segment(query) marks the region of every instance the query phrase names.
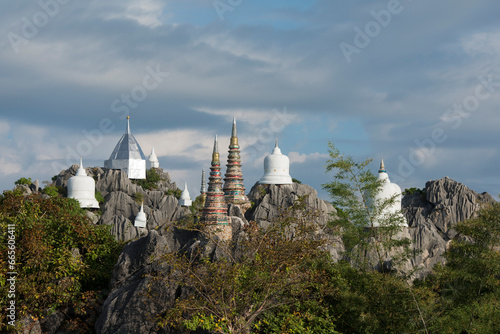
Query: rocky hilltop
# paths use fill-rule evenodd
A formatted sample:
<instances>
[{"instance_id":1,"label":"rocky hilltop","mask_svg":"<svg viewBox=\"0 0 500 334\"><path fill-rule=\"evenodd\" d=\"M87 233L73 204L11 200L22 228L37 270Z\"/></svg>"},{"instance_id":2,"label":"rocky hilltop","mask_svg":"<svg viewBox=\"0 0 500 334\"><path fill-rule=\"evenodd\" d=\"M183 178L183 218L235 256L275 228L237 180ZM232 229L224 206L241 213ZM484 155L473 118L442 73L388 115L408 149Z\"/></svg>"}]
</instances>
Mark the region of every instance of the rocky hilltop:
<instances>
[{"instance_id":1,"label":"rocky hilltop","mask_svg":"<svg viewBox=\"0 0 500 334\"><path fill-rule=\"evenodd\" d=\"M150 230L168 222L178 220L190 211L178 205L178 199L172 194L178 190L176 184L172 182L169 174L161 169L157 169L161 179L154 190L148 190L132 182L124 171L104 169L98 167L86 168L87 175L93 177L96 182L96 191L101 193L104 200L100 205L100 214L90 214L95 224L111 225L111 232L118 240L129 241L145 235ZM67 170L61 171L55 182L56 186L65 188L70 177L76 174L78 167L76 164ZM147 216L147 229L134 227L134 221L143 200L144 210Z\"/></svg>"},{"instance_id":2,"label":"rocky hilltop","mask_svg":"<svg viewBox=\"0 0 500 334\"><path fill-rule=\"evenodd\" d=\"M223 256L213 242L205 239L198 233L179 229L176 222L189 214L189 210L178 206L177 198L172 194L178 188L167 173L161 171L161 180L155 190L145 190L141 186L130 181L124 172L117 170L106 170L99 168L86 168L87 174L96 180L96 191L100 192L105 201L100 204L100 212L90 213L96 224L110 224L112 233L118 240L129 241L123 250L114 268L110 286L111 292L104 304L96 326L96 333L170 333L169 329L156 329L153 316L168 310L175 298L190 293L178 282L160 283L151 279L148 274L159 276L171 269L166 264L155 261L158 256L167 252L189 251L195 247L202 247L207 255L216 258ZM456 235L454 224L472 218L481 206L495 200L487 193L479 194L460 183L448 178L426 182L425 188L403 198L402 207L409 226L403 233L411 239L413 248L422 251L411 259L409 267L417 269L416 277L425 277L435 264L443 261L443 256L449 243ZM319 226L319 236L328 240L328 249L334 260L340 260L343 248L342 241L329 230L328 222L337 211L330 203L318 198L316 190L306 185L296 184L280 186L275 185L265 186L255 184L247 195L253 206L244 214L238 206L230 206L229 211L237 253L238 241L244 237L243 226L254 220L265 229L283 210L292 206L299 199L303 199L307 209L316 212L315 221ZM146 229L134 228L133 221L140 207L139 199L143 200L148 221ZM60 173L55 182L56 186L65 187L69 178L76 173L77 165ZM152 288L155 292L155 298L147 298L147 291ZM31 187L25 186L26 191L39 191L34 183Z\"/></svg>"}]
</instances>

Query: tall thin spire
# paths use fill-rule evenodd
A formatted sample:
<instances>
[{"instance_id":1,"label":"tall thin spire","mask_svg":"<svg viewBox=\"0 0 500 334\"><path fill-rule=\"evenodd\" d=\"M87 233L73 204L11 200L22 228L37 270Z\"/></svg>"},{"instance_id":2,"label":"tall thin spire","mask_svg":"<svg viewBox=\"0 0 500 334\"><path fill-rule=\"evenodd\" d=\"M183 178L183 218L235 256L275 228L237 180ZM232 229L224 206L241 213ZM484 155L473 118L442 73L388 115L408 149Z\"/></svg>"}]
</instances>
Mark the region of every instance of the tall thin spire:
<instances>
[{"instance_id":1,"label":"tall thin spire","mask_svg":"<svg viewBox=\"0 0 500 334\"><path fill-rule=\"evenodd\" d=\"M200 191L201 195L206 195L206 180L205 171L203 168L202 173L201 183L201 187Z\"/></svg>"},{"instance_id":2,"label":"tall thin spire","mask_svg":"<svg viewBox=\"0 0 500 334\"><path fill-rule=\"evenodd\" d=\"M212 164L216 163L220 165L220 156L218 148L218 139L216 134L215 136L214 145L212 157Z\"/></svg>"},{"instance_id":3,"label":"tall thin spire","mask_svg":"<svg viewBox=\"0 0 500 334\"><path fill-rule=\"evenodd\" d=\"M80 162L79 169L77 171L76 175L80 176L84 175L82 176L87 176L86 172L83 166L82 158L80 158Z\"/></svg>"},{"instance_id":4,"label":"tall thin spire","mask_svg":"<svg viewBox=\"0 0 500 334\"><path fill-rule=\"evenodd\" d=\"M232 135L232 137L237 137L237 130L236 123L236 119L237 118L233 117Z\"/></svg>"},{"instance_id":5,"label":"tall thin spire","mask_svg":"<svg viewBox=\"0 0 500 334\"><path fill-rule=\"evenodd\" d=\"M236 121L234 118L233 123L231 141L229 147L227 163L227 167L224 180L224 185L223 189L225 194L225 200L227 204L232 204L239 205L243 212L244 212L252 205L245 194L244 180L241 168L240 145L239 147L236 126Z\"/></svg>"},{"instance_id":6,"label":"tall thin spire","mask_svg":"<svg viewBox=\"0 0 500 334\"><path fill-rule=\"evenodd\" d=\"M126 132L127 134L131 134L130 127L130 116L127 116L127 125Z\"/></svg>"},{"instance_id":7,"label":"tall thin spire","mask_svg":"<svg viewBox=\"0 0 500 334\"><path fill-rule=\"evenodd\" d=\"M387 172L386 171L385 167L384 162L382 157L380 165L379 173L383 172Z\"/></svg>"}]
</instances>

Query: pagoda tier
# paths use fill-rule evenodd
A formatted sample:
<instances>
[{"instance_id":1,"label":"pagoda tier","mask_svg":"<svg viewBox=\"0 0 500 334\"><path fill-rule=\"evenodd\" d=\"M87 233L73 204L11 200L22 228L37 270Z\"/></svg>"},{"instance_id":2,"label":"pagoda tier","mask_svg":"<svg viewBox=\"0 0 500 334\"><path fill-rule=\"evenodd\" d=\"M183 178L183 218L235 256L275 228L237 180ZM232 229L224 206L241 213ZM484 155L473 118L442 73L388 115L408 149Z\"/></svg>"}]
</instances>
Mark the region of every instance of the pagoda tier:
<instances>
[{"instance_id":1,"label":"pagoda tier","mask_svg":"<svg viewBox=\"0 0 500 334\"><path fill-rule=\"evenodd\" d=\"M244 181L241 167L242 167L240 155L240 147L238 141L236 126L236 122L234 119L233 124L231 140L229 147L229 151L226 172L224 180L224 186L225 200L227 204L234 204L239 205L245 212L250 206L250 202L245 193Z\"/></svg>"},{"instance_id":2,"label":"pagoda tier","mask_svg":"<svg viewBox=\"0 0 500 334\"><path fill-rule=\"evenodd\" d=\"M212 156L212 161L210 169L211 170L208 185L208 189L202 215L202 221L207 225L229 225L229 220L227 214L227 205L225 201L225 196L222 188L222 184L220 160L218 149L217 136L214 143L214 150Z\"/></svg>"}]
</instances>

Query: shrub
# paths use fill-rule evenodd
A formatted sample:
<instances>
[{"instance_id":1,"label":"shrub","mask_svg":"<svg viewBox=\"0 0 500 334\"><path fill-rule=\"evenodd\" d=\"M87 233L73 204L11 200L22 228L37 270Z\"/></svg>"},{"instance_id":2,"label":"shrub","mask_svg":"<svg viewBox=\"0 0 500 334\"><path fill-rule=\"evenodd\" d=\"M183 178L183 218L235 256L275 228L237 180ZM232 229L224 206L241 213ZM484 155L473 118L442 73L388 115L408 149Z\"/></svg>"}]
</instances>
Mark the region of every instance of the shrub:
<instances>
[{"instance_id":1,"label":"shrub","mask_svg":"<svg viewBox=\"0 0 500 334\"><path fill-rule=\"evenodd\" d=\"M32 182L31 178L29 178L21 177L21 178L16 181L15 180L15 185L31 185L32 183Z\"/></svg>"},{"instance_id":2,"label":"shrub","mask_svg":"<svg viewBox=\"0 0 500 334\"><path fill-rule=\"evenodd\" d=\"M53 186L46 186L42 191L42 193L46 194L52 197L60 195L59 194L59 189L57 187Z\"/></svg>"},{"instance_id":3,"label":"shrub","mask_svg":"<svg viewBox=\"0 0 500 334\"><path fill-rule=\"evenodd\" d=\"M100 204L105 202L105 200L100 191L96 191L95 193L95 197L98 202L99 204L100 202Z\"/></svg>"},{"instance_id":4,"label":"shrub","mask_svg":"<svg viewBox=\"0 0 500 334\"><path fill-rule=\"evenodd\" d=\"M158 169L154 168L152 168L146 172L146 179L138 180L132 180L132 182L136 184L141 186L143 189L148 190L157 189L160 181L165 181Z\"/></svg>"},{"instance_id":5,"label":"shrub","mask_svg":"<svg viewBox=\"0 0 500 334\"><path fill-rule=\"evenodd\" d=\"M46 199L37 194L24 197L18 191L6 192L0 202L0 230L5 232L0 235L0 277L5 278L10 269L7 263L8 238L7 231L9 226L15 226L15 270L20 278L16 283L16 305L18 319L29 313L39 319L47 310L81 305L83 296L107 288L112 269L121 250L121 246L110 233L107 226L92 225L76 200L56 196ZM0 283L0 302L3 306L7 301L7 285ZM6 315L3 311L0 315L0 331L5 330ZM92 328L87 328L87 333Z\"/></svg>"}]
</instances>

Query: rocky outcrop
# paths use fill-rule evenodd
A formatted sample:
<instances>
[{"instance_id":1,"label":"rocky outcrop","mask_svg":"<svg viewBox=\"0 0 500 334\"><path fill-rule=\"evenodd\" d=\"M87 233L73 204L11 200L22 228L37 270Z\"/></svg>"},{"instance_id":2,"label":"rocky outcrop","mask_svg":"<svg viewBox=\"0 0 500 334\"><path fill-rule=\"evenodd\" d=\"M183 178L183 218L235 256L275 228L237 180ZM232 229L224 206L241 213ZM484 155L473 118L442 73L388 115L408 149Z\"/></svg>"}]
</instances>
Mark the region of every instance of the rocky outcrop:
<instances>
[{"instance_id":1,"label":"rocky outcrop","mask_svg":"<svg viewBox=\"0 0 500 334\"><path fill-rule=\"evenodd\" d=\"M96 182L96 191L101 193L105 201L100 204L101 217L95 217L95 212L91 218L94 223L101 225L110 225L112 234L119 240L127 241L136 239L147 234L147 230L151 230L167 222L178 220L190 211L186 208L178 207L177 197L168 194L177 189L176 183L171 182L170 176L161 169L157 169L162 179L154 190L146 190L129 179L126 173L120 170L103 169L99 167L92 168L86 168L87 175L93 177ZM75 164L58 175L54 186L65 188L70 177L76 174L79 165ZM147 228L134 228L134 221L143 200L144 210L147 216Z\"/></svg>"},{"instance_id":2,"label":"rocky outcrop","mask_svg":"<svg viewBox=\"0 0 500 334\"><path fill-rule=\"evenodd\" d=\"M300 198L304 198L306 208L317 213L316 222L323 226L331 219L331 215L337 213L332 204L318 198L316 190L307 185L296 183L289 185L262 185L255 183L247 197L253 202L253 206L246 214L248 220L261 221L271 221L279 215L280 211L291 206Z\"/></svg>"},{"instance_id":3,"label":"rocky outcrop","mask_svg":"<svg viewBox=\"0 0 500 334\"><path fill-rule=\"evenodd\" d=\"M446 177L442 179L427 182L425 188L419 193L405 196L402 201L403 211L410 227L409 231L414 249L421 252L411 260L412 267L417 269L416 277L423 277L429 273L436 264L444 261L443 256L451 239L456 236L456 232L453 228L458 222L471 219L484 203L494 202L493 197L486 193L478 194L464 185Z\"/></svg>"}]
</instances>

